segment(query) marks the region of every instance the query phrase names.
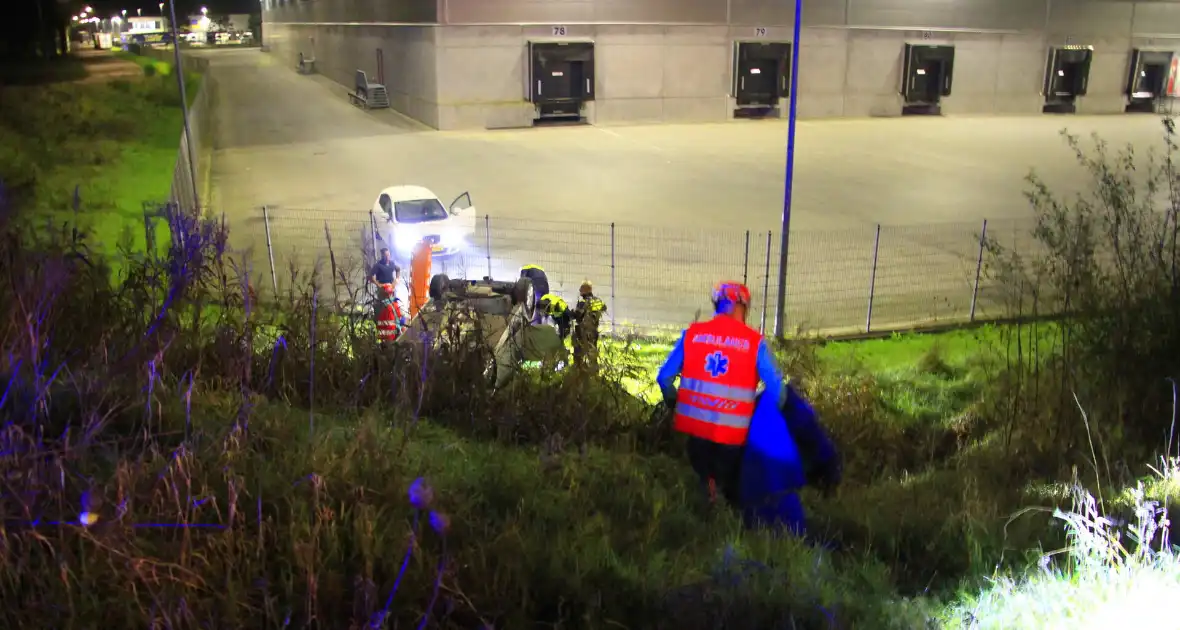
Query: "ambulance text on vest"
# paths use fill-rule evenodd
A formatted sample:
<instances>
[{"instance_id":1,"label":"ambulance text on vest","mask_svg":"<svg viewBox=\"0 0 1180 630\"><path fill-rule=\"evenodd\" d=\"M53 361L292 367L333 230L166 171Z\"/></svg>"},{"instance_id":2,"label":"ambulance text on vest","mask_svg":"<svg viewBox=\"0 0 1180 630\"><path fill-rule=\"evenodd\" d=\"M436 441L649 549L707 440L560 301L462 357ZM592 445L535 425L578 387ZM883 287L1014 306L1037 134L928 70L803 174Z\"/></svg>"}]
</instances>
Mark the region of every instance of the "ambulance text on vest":
<instances>
[{"instance_id":1,"label":"ambulance text on vest","mask_svg":"<svg viewBox=\"0 0 1180 630\"><path fill-rule=\"evenodd\" d=\"M698 343L717 347L734 349L743 352L750 352L750 340L743 338L727 337L720 337L712 334L702 333L694 335L692 342L695 344Z\"/></svg>"},{"instance_id":2,"label":"ambulance text on vest","mask_svg":"<svg viewBox=\"0 0 1180 630\"><path fill-rule=\"evenodd\" d=\"M712 398L706 398L694 393L689 395L689 400L696 405L703 407L715 409L726 412L734 410L740 405L737 402Z\"/></svg>"}]
</instances>

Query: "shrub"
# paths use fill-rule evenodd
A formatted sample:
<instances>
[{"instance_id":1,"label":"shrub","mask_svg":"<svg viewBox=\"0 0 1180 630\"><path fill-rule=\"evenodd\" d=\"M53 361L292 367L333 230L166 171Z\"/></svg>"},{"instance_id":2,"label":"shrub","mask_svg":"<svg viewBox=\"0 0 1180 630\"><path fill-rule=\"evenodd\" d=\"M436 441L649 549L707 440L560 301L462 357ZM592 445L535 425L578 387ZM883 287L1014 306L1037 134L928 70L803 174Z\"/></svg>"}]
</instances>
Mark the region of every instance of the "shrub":
<instances>
[{"instance_id":1,"label":"shrub","mask_svg":"<svg viewBox=\"0 0 1180 630\"><path fill-rule=\"evenodd\" d=\"M1166 426L1154 421L1170 412L1172 390L1165 377L1180 374L1180 252L1177 248L1180 175L1174 166L1175 132L1170 120L1164 120L1165 152L1138 157L1131 146L1115 152L1097 136L1089 148L1067 133L1062 134L1086 174L1090 189L1073 200L1061 199L1032 173L1028 196L1036 217L1035 247L1023 250L993 241L989 244L996 257L992 270L1011 286L1023 286L1026 314L1060 314L1061 318L1049 325L1035 321L1014 334L1026 336L1026 344L1015 338L1012 345L1035 358L1021 357L1012 366L1012 387L999 396L1017 402L1010 421L1033 433L1029 439L1054 453L1089 457L1090 446L1077 413L1078 404L1085 406L1096 449L1109 458L1115 454L1140 461L1166 437ZM1018 402L1036 398L1032 406Z\"/></svg>"},{"instance_id":2,"label":"shrub","mask_svg":"<svg viewBox=\"0 0 1180 630\"><path fill-rule=\"evenodd\" d=\"M1003 575L996 576L985 590L948 610L942 624L948 628L997 629L1036 627L1072 627L1130 618L1143 627L1171 627L1175 625L1173 611L1161 602L1173 597L1180 587L1180 550L1172 547L1169 538L1169 523L1158 503L1146 499L1140 487L1135 494L1135 519L1125 527L1124 536L1116 523L1101 512L1095 497L1079 486L1074 486L1074 510L1068 512L1056 510L1054 516L1063 521L1071 542L1061 562L1056 552L1042 556L1038 569L1019 579Z\"/></svg>"}]
</instances>

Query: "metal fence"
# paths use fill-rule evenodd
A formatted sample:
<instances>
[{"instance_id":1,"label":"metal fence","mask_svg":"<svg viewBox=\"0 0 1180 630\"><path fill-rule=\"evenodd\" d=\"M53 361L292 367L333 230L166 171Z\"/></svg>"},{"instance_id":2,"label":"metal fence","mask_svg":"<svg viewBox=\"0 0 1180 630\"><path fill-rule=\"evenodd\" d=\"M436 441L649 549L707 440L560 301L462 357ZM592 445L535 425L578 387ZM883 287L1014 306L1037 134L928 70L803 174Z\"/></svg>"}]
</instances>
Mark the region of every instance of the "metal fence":
<instances>
[{"instance_id":1,"label":"metal fence","mask_svg":"<svg viewBox=\"0 0 1180 630\"><path fill-rule=\"evenodd\" d=\"M609 325L617 332L679 328L695 318L709 316L708 292L718 280L743 280L754 293L752 324L772 332L775 323L780 235L774 231L711 230L512 219L480 216L467 251L450 259L435 259L433 272L459 277L516 278L522 265L535 264L545 268L553 292L573 300L583 279L592 281L597 295L607 301ZM1010 250L1029 251L1033 245L1030 221L1005 221L909 226L867 226L837 231L792 231L789 254L785 330L842 335L1007 317L1006 291L988 272L990 258L983 236ZM338 281L360 282L374 250L374 218L365 212L343 213L275 207L258 209L252 228L238 233L238 247L254 247L256 270L269 269L267 283L280 292L290 277L286 270L327 264L329 237Z\"/></svg>"},{"instance_id":2,"label":"metal fence","mask_svg":"<svg viewBox=\"0 0 1180 630\"><path fill-rule=\"evenodd\" d=\"M200 195L211 172L210 151L212 147L211 135L212 131L210 95L212 81L206 69L208 64L203 60L187 60L183 61L185 72L201 72L201 78L197 92L193 95L188 115L191 138L182 130L171 186L170 201L186 212L197 212L202 205ZM165 58L158 50L151 55L171 63L171 57Z\"/></svg>"}]
</instances>

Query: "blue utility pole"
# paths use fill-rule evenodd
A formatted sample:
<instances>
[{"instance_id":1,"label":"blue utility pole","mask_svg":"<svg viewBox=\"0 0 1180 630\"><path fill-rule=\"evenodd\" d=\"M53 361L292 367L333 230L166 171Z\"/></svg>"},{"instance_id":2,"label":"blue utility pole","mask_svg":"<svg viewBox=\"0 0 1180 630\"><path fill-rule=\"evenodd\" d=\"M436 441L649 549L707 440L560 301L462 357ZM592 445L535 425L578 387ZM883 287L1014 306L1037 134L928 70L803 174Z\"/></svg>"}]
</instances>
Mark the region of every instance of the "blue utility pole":
<instances>
[{"instance_id":1,"label":"blue utility pole","mask_svg":"<svg viewBox=\"0 0 1180 630\"><path fill-rule=\"evenodd\" d=\"M802 0L795 0L795 8L791 60L787 149L781 233L778 289L775 324L775 336L779 338L784 337L787 284L787 274L793 183L797 109L798 79L802 9Z\"/></svg>"}]
</instances>

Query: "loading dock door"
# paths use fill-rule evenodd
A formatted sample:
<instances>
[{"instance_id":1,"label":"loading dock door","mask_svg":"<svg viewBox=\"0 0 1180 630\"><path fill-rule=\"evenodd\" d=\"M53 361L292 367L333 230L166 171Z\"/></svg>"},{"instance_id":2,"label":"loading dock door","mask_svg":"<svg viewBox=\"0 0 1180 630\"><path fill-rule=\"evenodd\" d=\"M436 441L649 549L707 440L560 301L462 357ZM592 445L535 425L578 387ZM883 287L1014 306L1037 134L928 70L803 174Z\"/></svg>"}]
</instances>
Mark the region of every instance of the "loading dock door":
<instances>
[{"instance_id":1,"label":"loading dock door","mask_svg":"<svg viewBox=\"0 0 1180 630\"><path fill-rule=\"evenodd\" d=\"M1093 53L1092 47L1084 46L1068 46L1049 49L1043 93L1045 97L1044 113L1074 113L1076 109L1076 98L1086 94L1088 79Z\"/></svg>"},{"instance_id":2,"label":"loading dock door","mask_svg":"<svg viewBox=\"0 0 1180 630\"><path fill-rule=\"evenodd\" d=\"M539 106L542 118L550 116L577 116L583 102L594 100L594 44L589 42L530 42L528 46L529 54L529 100Z\"/></svg>"},{"instance_id":3,"label":"loading dock door","mask_svg":"<svg viewBox=\"0 0 1180 630\"><path fill-rule=\"evenodd\" d=\"M790 43L737 42L735 52L734 93L738 107L769 108L776 106L781 98L789 97L791 48Z\"/></svg>"},{"instance_id":4,"label":"loading dock door","mask_svg":"<svg viewBox=\"0 0 1180 630\"><path fill-rule=\"evenodd\" d=\"M904 54L901 92L905 105L902 113L911 114L940 114L939 104L942 97L950 96L953 76L954 47L946 45L926 45L906 44Z\"/></svg>"},{"instance_id":5,"label":"loading dock door","mask_svg":"<svg viewBox=\"0 0 1180 630\"><path fill-rule=\"evenodd\" d=\"M1165 95L1166 83L1170 73L1173 53L1165 51L1147 51L1137 49L1133 51L1126 92L1128 97L1127 112L1154 112L1157 100Z\"/></svg>"}]
</instances>

